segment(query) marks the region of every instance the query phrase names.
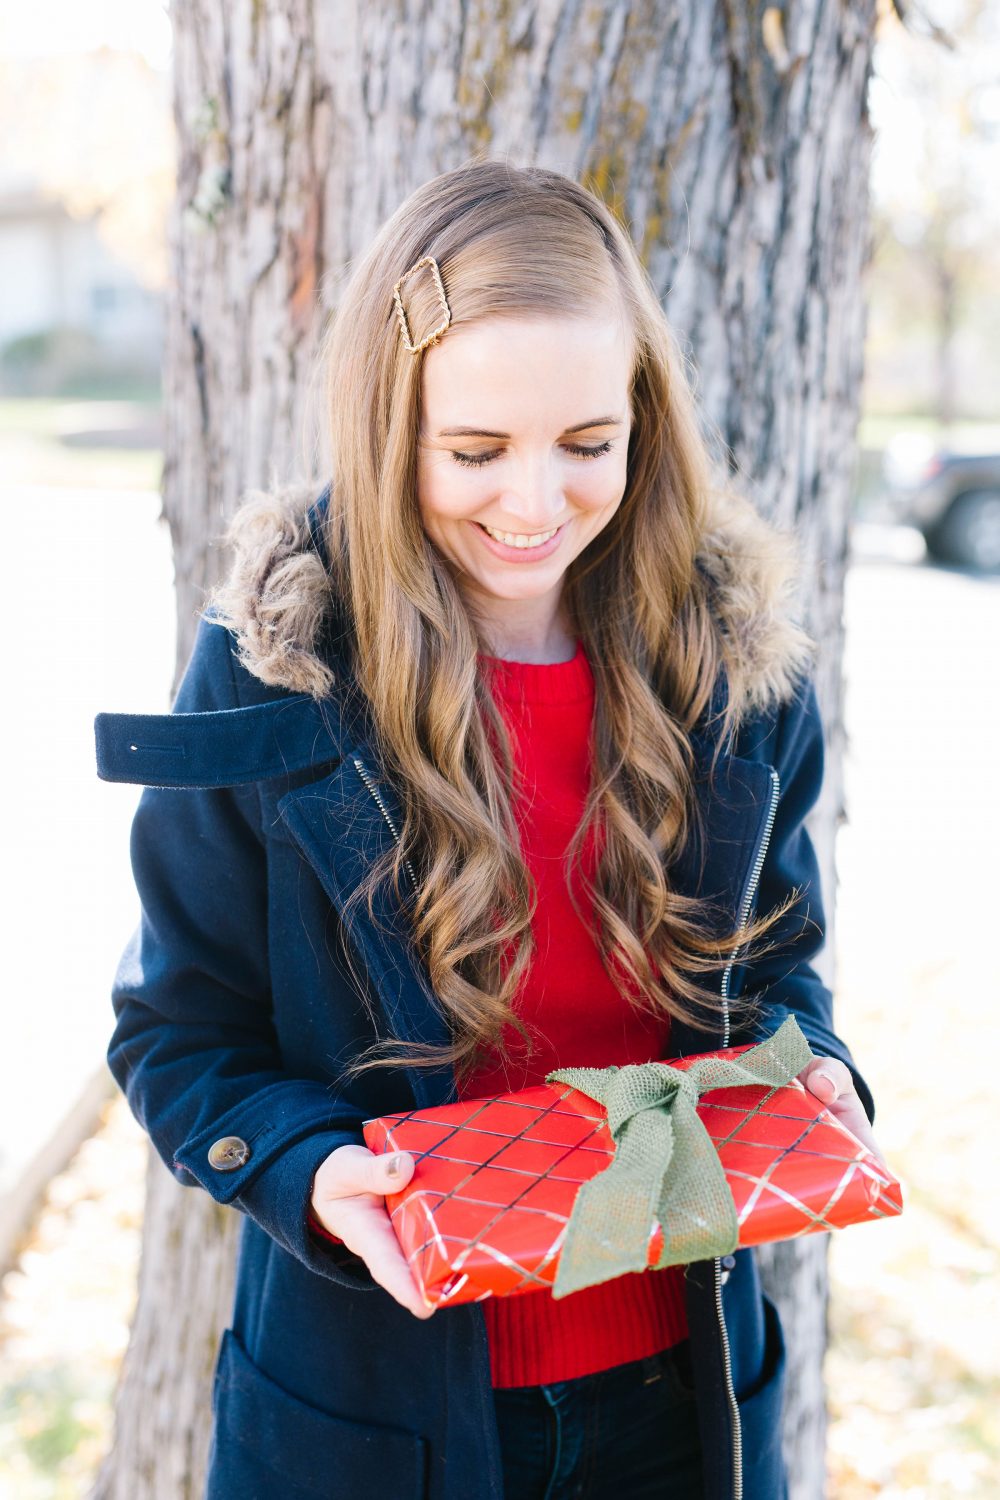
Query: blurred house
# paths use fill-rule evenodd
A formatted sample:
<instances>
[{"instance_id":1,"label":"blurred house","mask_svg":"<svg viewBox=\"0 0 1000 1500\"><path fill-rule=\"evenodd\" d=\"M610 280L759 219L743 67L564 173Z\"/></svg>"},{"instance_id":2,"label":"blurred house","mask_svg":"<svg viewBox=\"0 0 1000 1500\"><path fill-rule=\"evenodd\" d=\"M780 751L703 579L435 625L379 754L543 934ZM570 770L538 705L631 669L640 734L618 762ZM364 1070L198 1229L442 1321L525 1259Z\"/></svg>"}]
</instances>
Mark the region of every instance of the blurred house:
<instances>
[{"instance_id":1,"label":"blurred house","mask_svg":"<svg viewBox=\"0 0 1000 1500\"><path fill-rule=\"evenodd\" d=\"M155 386L160 366L164 323L162 294L141 284L126 262L115 254L101 234L99 213L77 218L57 199L26 177L0 179L0 385L5 394L54 394L113 384Z\"/></svg>"}]
</instances>

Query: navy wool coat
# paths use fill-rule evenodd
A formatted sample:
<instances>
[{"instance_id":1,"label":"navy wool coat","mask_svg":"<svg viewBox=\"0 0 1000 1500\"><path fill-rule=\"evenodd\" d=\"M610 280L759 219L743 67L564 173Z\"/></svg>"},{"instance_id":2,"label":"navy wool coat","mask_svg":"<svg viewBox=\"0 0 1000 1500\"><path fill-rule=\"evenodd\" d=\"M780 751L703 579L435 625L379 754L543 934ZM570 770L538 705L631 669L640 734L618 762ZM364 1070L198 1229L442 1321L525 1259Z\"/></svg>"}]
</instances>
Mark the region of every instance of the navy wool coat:
<instances>
[{"instance_id":1,"label":"navy wool coat","mask_svg":"<svg viewBox=\"0 0 1000 1500\"><path fill-rule=\"evenodd\" d=\"M130 845L142 917L115 974L109 1067L176 1181L203 1190L242 1214L235 1298L214 1371L212 1443L205 1500L502 1500L501 1468L482 1308L463 1304L418 1321L378 1286L357 1256L312 1234L306 1218L314 1172L334 1147L361 1142L363 1119L455 1099L451 1069L380 1068L345 1087L334 1080L343 1064L377 1036L443 1042L447 1032L397 898L384 891L372 921L363 902L343 911L365 870L396 836L401 803L374 753L372 732L351 682L342 636L327 625L315 645L340 685L321 697L259 677L229 626L204 619L170 715L99 714L96 724L98 771L104 779L142 784ZM711 731L695 734L696 784L706 831L670 873L676 887L720 900L730 919L772 906L798 887L779 950L746 964L736 952L720 983L724 999L747 987L763 995L767 1024L742 1032L723 1018L716 1037L672 1023L675 1057L761 1039L793 1012L814 1051L844 1060L872 1121L872 1096L832 1023L831 998L811 964L825 937L816 859L802 822L821 790L824 735L809 674L789 673L745 718L737 740L710 777ZM704 1450L707 1500L778 1500L787 1492L780 1440L786 1357L780 1315L761 1287L753 1250L690 1265L686 1285L697 1415ZM748 673L774 678L776 638L743 631ZM736 640L747 589L720 578L719 624ZM324 496L303 515L298 545L321 552ZM771 605L760 595L757 624Z\"/></svg>"}]
</instances>

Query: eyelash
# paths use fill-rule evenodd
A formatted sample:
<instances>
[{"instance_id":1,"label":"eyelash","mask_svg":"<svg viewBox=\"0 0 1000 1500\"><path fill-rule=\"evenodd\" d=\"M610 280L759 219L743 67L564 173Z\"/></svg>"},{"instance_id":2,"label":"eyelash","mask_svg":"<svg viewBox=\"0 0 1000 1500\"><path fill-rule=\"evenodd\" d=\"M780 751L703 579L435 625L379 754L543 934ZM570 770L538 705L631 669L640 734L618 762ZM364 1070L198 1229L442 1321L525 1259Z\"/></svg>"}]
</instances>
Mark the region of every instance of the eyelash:
<instances>
[{"instance_id":1,"label":"eyelash","mask_svg":"<svg viewBox=\"0 0 1000 1500\"><path fill-rule=\"evenodd\" d=\"M452 449L452 456L457 463L469 467L481 467L496 457L503 450L496 450L476 455L464 454ZM607 440L601 444L593 447L571 444L565 445L567 451L576 456L587 458L596 458L610 451L612 445L611 440Z\"/></svg>"}]
</instances>

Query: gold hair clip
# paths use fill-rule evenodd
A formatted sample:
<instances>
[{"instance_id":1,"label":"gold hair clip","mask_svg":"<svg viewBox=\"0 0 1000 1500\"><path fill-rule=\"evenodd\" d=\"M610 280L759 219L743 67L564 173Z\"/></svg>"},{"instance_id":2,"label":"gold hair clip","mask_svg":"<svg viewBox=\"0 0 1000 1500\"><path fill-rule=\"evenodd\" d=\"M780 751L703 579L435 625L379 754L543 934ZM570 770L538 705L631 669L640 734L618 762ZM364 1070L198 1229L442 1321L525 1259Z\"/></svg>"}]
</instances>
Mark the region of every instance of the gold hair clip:
<instances>
[{"instance_id":1,"label":"gold hair clip","mask_svg":"<svg viewBox=\"0 0 1000 1500\"><path fill-rule=\"evenodd\" d=\"M451 323L451 311L446 297L439 267L434 257L427 255L416 262L395 284L393 295L402 334L404 346L411 353L419 352L437 341ZM414 345L400 295L400 289L406 280L425 265L430 267L444 312L443 321L425 339Z\"/></svg>"}]
</instances>

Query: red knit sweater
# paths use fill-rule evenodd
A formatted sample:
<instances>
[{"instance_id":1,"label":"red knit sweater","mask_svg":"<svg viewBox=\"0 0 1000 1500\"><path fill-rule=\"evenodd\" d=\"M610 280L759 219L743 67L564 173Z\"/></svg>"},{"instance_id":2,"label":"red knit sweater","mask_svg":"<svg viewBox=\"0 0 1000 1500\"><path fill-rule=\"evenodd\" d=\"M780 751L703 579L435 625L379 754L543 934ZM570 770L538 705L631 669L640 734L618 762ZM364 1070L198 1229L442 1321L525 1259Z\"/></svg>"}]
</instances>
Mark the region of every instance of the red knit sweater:
<instances>
[{"instance_id":1,"label":"red knit sweater","mask_svg":"<svg viewBox=\"0 0 1000 1500\"><path fill-rule=\"evenodd\" d=\"M578 883L573 883L587 922L582 924L571 904L562 862L569 839L579 823L590 778L590 731L594 706L594 679L580 640L573 660L554 664L516 663L493 657L480 658L490 670L494 696L513 737L515 759L525 775L525 795L514 802L524 858L537 883L538 901L532 927L537 951L517 997L516 1010L536 1041L531 1058L513 1028L504 1039L511 1059L506 1070L494 1059L485 1063L461 1088L464 1099L543 1083L546 1072L565 1065L602 1066L668 1058L669 1017L660 1022L638 1013L621 997L604 968L591 930L593 914ZM549 1291L485 1300L484 1306L494 1387L547 1383L569 1379L658 1352L688 1336L681 1266L633 1274L554 1300ZM591 834L583 850L584 870L593 876L597 847Z\"/></svg>"}]
</instances>

